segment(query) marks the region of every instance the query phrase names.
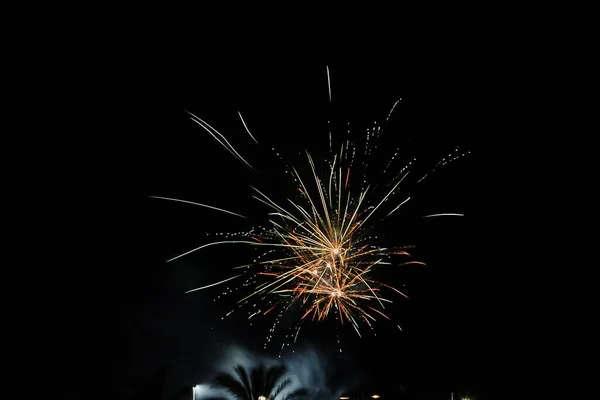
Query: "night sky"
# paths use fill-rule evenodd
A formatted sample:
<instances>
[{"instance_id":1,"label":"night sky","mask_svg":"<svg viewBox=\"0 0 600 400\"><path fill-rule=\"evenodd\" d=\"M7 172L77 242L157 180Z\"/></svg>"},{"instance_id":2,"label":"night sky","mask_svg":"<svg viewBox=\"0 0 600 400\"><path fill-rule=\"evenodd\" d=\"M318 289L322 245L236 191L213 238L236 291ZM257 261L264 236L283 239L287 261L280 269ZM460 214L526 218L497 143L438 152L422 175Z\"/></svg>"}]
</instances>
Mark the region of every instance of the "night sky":
<instances>
[{"instance_id":1,"label":"night sky","mask_svg":"<svg viewBox=\"0 0 600 400\"><path fill-rule=\"evenodd\" d=\"M192 206L150 199L151 195L188 199L258 216L266 209L251 198L250 183L273 193L283 190L269 146L326 155L328 119L343 126L349 121L360 133L375 120L382 121L395 101L402 97L389 126L390 146L402 146L408 155L433 163L458 145L471 153L437 172L386 230L388 238L416 244L415 254L428 265L408 267L392 279L404 283L411 300L399 302L393 313L394 324L381 324L376 337L368 334L360 341L350 326L343 327L343 356L333 344L335 333L332 323L315 327L298 341L298 351L318 353L332 382L356 379L384 386L399 383L418 398L448 398L450 391L468 393L478 398L511 398L521 394L574 393L597 372L598 328L587 308L568 267L530 261L531 241L520 242L535 235L528 225L514 226L510 215L532 205L527 200L516 206L523 184L513 180L505 134L518 59L508 57L501 32L490 28L487 14L475 21L442 12L417 18L411 9L373 10L341 14L331 11L288 10L275 17L272 10L213 10L186 2L178 4L178 15L173 30L145 20L119 46L101 78L113 96L96 115L110 114L93 133L102 154L94 174L101 206L93 212L100 241L91 256L96 266L85 271L81 307L80 355L90 364L89 371L107 376L103 384L117 398L166 367L168 394L187 386L205 382L234 347L272 358L278 350L261 351L268 323L249 324L243 316L220 321L229 306L211 301L220 291L219 287L184 296L186 290L232 276L228 268L253 255L244 249L229 248L200 252L172 263L164 261L206 241L206 232L242 230L248 223ZM184 110L197 114L217 128L264 174L256 175L244 167L188 118ZM464 212L465 218L423 219L419 216L439 212ZM248 138L237 116L239 110L262 146L261 150ZM328 100L326 65L331 69L332 104ZM556 239L543 252L563 250Z\"/></svg>"}]
</instances>

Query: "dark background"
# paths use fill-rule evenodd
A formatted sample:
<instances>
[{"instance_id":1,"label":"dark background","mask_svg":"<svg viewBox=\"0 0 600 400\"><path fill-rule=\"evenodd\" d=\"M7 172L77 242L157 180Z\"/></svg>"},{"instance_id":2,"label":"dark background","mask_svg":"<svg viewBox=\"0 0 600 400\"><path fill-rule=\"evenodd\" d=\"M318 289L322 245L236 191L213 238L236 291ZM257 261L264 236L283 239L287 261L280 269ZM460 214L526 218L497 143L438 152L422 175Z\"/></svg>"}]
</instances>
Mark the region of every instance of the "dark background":
<instances>
[{"instance_id":1,"label":"dark background","mask_svg":"<svg viewBox=\"0 0 600 400\"><path fill-rule=\"evenodd\" d=\"M470 156L440 172L423 192L413 214L460 210L466 218L411 222L411 238L429 266L406 275L412 299L397 313L404 330L382 329L378 337L357 341L348 337L353 356L346 359L345 368L370 380L399 381L415 393L445 396L451 391L465 391L482 398L508 398L523 394L576 394L597 375L598 331L588 296L591 288L582 267L557 260L566 250L565 232L554 226L549 240L539 238L539 215L548 212L546 203L533 200L529 193L540 173L534 154L524 161L511 151L537 143L534 124L522 122L525 96L535 105L526 55L530 47L512 36L510 27L494 12L452 9L423 12L400 6L397 10L373 9L342 13L332 10L217 9L191 3L179 3L174 21L140 15L122 37L116 38L97 55L92 90L99 97L89 114L94 126L81 123L88 136L80 148L95 162L90 177L98 203L86 211L95 227L93 244L79 276L84 283L75 291L80 308L79 355L88 376L103 377L98 386L111 389L114 397L167 366L170 391L211 374L210 366L230 342L260 349L261 331L248 329L247 340L226 325L217 337L208 333L210 320L219 319L220 309L206 310L208 295L191 299L180 293L205 281L206 273L198 265L222 260L219 255L200 255L180 264L165 264L164 260L195 245L205 232L222 227L210 213L176 204L158 204L147 199L148 194L202 201L208 197L235 210L238 194L248 195L247 187L237 189L232 183L255 178L185 117L184 109L197 113L226 135L244 133L236 113L240 109L257 140L284 145L290 135L317 148L328 116L366 126L373 120L382 120L397 97L403 98L394 122L400 144L409 135L420 155L434 157L459 143L472 151ZM331 69L333 105L328 105L325 64ZM239 148L252 152L252 142Z\"/></svg>"}]
</instances>

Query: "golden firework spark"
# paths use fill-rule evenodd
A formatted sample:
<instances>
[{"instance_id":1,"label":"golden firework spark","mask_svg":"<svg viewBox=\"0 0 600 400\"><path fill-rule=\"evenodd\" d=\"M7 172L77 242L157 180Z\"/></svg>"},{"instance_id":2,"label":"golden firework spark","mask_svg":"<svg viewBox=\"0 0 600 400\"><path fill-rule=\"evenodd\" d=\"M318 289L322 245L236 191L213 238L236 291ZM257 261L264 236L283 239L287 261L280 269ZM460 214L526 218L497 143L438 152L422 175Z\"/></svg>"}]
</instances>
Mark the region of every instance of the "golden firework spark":
<instances>
[{"instance_id":1,"label":"golden firework spark","mask_svg":"<svg viewBox=\"0 0 600 400\"><path fill-rule=\"evenodd\" d=\"M311 316L313 320L322 320L336 311L341 322L350 321L358 333L358 320L362 320L369 325L375 320L374 312L387 318L384 312L384 302L392 302L381 295L382 288L390 289L404 296L402 292L390 286L370 279L370 273L377 264L384 264L383 258L392 255L409 255L405 249L397 248L391 249L378 247L372 244L363 244L367 221L398 187L408 173L404 174L375 206L364 207L368 187L353 197L346 182L351 170L342 168L338 166L336 176L336 157L332 165L327 188L317 174L312 157L306 153L314 180L311 192L297 171L293 170L303 202L289 201L290 205L286 210L256 188L254 198L273 209L269 239L253 242L257 246L272 246L285 251L287 256L261 262L262 269L258 274L272 278L256 287L252 293L238 301L243 302L253 296L269 294L291 294L293 302L300 302L305 308L302 319Z\"/></svg>"}]
</instances>

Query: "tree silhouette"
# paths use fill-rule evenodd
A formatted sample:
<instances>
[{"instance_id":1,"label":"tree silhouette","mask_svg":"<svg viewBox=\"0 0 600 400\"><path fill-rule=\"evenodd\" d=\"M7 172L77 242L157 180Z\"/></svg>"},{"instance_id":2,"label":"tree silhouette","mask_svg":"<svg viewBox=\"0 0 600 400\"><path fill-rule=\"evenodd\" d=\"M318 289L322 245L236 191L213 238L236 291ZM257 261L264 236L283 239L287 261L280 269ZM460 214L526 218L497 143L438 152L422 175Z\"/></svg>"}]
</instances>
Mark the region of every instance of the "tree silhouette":
<instances>
[{"instance_id":1,"label":"tree silhouette","mask_svg":"<svg viewBox=\"0 0 600 400\"><path fill-rule=\"evenodd\" d=\"M282 391L290 386L292 380L284 377L287 372L287 368L283 365L278 365L266 368L264 365L255 366L249 374L243 366L239 365L234 368L235 374L221 373L215 378L214 386L222 388L226 390L233 395L236 400L297 400L308 395L308 391L304 388L300 388L288 393L285 397L281 397Z\"/></svg>"}]
</instances>

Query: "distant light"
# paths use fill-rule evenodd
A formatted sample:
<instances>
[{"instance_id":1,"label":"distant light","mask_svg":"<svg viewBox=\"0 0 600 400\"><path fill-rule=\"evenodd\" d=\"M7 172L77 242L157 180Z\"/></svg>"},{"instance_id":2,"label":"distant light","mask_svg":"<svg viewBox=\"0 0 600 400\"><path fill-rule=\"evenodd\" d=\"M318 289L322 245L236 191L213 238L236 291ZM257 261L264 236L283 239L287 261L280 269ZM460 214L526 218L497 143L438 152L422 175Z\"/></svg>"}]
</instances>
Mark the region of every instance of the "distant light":
<instances>
[{"instance_id":1,"label":"distant light","mask_svg":"<svg viewBox=\"0 0 600 400\"><path fill-rule=\"evenodd\" d=\"M258 400L267 400L265 396L260 396L259 395Z\"/></svg>"},{"instance_id":2,"label":"distant light","mask_svg":"<svg viewBox=\"0 0 600 400\"><path fill-rule=\"evenodd\" d=\"M372 397L370 398L377 399L381 397L377 394L375 394L371 396Z\"/></svg>"},{"instance_id":3,"label":"distant light","mask_svg":"<svg viewBox=\"0 0 600 400\"><path fill-rule=\"evenodd\" d=\"M338 399L342 400L347 400L350 398L347 396L343 396Z\"/></svg>"}]
</instances>

